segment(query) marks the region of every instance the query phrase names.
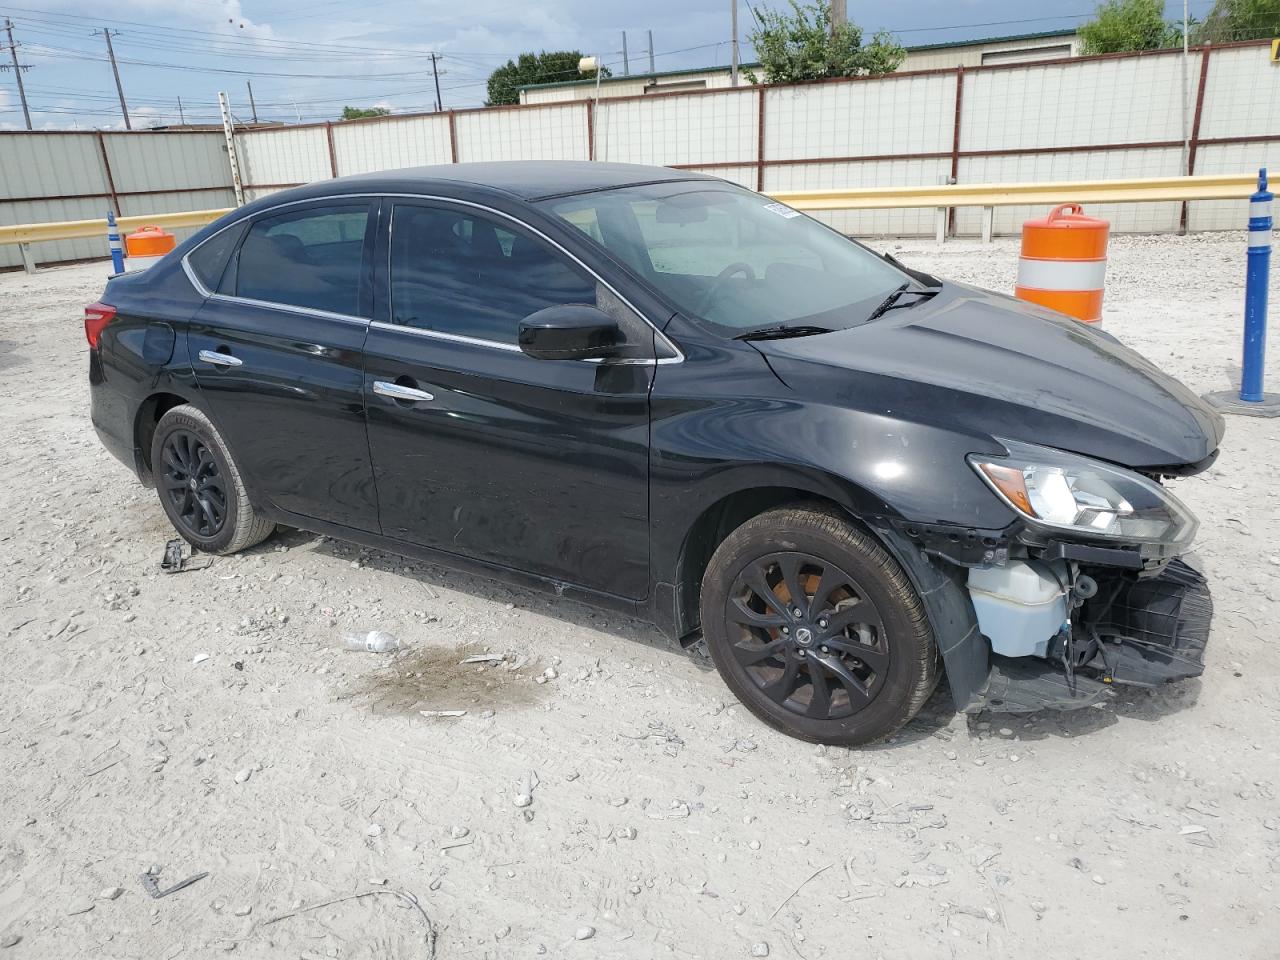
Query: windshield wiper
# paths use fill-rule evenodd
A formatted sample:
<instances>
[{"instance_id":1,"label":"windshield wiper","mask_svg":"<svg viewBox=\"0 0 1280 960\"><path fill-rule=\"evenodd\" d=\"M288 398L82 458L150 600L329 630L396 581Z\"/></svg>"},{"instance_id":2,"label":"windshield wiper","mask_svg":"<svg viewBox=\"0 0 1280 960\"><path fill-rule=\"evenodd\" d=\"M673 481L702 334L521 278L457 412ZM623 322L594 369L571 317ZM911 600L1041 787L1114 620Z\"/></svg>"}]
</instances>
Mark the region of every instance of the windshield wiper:
<instances>
[{"instance_id":1,"label":"windshield wiper","mask_svg":"<svg viewBox=\"0 0 1280 960\"><path fill-rule=\"evenodd\" d=\"M746 341L782 339L823 334L833 332L830 328L812 325L777 325L777 326L761 328L738 335L733 339Z\"/></svg>"},{"instance_id":2,"label":"windshield wiper","mask_svg":"<svg viewBox=\"0 0 1280 960\"><path fill-rule=\"evenodd\" d=\"M892 309L909 307L913 307L937 294L938 290L925 290L909 291L910 283L904 283L898 287L891 293L875 308L867 318L866 322L873 321ZM908 292L913 293L920 298L909 303L897 303L899 299Z\"/></svg>"}]
</instances>

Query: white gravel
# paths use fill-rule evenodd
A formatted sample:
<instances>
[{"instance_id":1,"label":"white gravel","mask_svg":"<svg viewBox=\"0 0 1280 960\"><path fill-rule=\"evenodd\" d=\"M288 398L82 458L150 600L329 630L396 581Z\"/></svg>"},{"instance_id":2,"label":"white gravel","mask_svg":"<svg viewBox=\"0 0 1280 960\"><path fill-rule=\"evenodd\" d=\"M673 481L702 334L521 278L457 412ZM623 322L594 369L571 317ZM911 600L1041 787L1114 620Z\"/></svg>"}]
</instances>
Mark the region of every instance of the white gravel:
<instances>
[{"instance_id":1,"label":"white gravel","mask_svg":"<svg viewBox=\"0 0 1280 960\"><path fill-rule=\"evenodd\" d=\"M1232 418L1219 464L1176 488L1202 519L1199 548L1212 574L1218 611L1204 679L1067 715L956 717L941 695L893 742L860 752L815 748L772 733L735 705L713 671L666 647L651 627L567 602L293 531L199 571L168 577L157 566L170 531L155 498L102 450L87 421L86 357L79 311L102 291L102 263L0 277L0 762L0 945L4 957L429 957L427 924L406 891L436 926L440 958L794 958L1275 956L1280 849L1278 707L1280 696L1280 420ZM1202 391L1226 388L1237 375L1244 264L1242 235L1115 238L1106 299L1106 327ZM1017 243L887 241L905 262L1005 291L1014 277ZM343 634L386 629L410 648L396 657L339 650ZM159 901L147 897L137 878L156 863L163 889L206 870L209 876ZM458 663L476 653L508 653L501 663ZM467 710L446 720L420 717L422 710ZM1280 391L1280 346L1267 373Z\"/></svg>"}]
</instances>

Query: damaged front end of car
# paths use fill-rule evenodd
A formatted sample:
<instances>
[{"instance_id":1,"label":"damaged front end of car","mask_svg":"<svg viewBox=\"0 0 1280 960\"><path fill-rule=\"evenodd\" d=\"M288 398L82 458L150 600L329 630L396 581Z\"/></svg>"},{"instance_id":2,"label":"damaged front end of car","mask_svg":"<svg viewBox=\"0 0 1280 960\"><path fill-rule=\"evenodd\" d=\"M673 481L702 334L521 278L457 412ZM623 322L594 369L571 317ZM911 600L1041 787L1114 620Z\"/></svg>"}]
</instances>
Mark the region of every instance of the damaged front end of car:
<instances>
[{"instance_id":1,"label":"damaged front end of car","mask_svg":"<svg viewBox=\"0 0 1280 960\"><path fill-rule=\"evenodd\" d=\"M892 538L918 555L909 565L919 578L923 558L938 576L931 596L926 596L958 710L1022 713L1046 709L1075 709L1103 701L1117 685L1154 686L1201 675L1213 608L1208 584L1188 550L1198 527L1195 517L1161 482L1165 476L1198 473L1213 461L1142 472L1036 445L1000 440L1005 456L971 456L968 463L1019 519L1002 531L963 530L943 525L896 523Z\"/></svg>"}]
</instances>

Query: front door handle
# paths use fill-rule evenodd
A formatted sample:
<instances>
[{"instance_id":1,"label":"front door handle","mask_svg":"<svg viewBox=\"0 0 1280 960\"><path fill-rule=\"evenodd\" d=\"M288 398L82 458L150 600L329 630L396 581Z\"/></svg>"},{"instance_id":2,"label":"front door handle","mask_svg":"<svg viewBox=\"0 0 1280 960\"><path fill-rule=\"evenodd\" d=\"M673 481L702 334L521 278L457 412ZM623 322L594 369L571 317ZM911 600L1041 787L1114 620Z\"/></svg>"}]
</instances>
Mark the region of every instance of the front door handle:
<instances>
[{"instance_id":1,"label":"front door handle","mask_svg":"<svg viewBox=\"0 0 1280 960\"><path fill-rule=\"evenodd\" d=\"M227 353L207 350L200 350L198 356L200 360L217 366L228 367L237 367L242 365L243 361L238 358Z\"/></svg>"},{"instance_id":2,"label":"front door handle","mask_svg":"<svg viewBox=\"0 0 1280 960\"><path fill-rule=\"evenodd\" d=\"M395 400L413 402L434 400L434 395L429 392L406 386L393 382L375 381L373 387L374 393L391 398Z\"/></svg>"}]
</instances>

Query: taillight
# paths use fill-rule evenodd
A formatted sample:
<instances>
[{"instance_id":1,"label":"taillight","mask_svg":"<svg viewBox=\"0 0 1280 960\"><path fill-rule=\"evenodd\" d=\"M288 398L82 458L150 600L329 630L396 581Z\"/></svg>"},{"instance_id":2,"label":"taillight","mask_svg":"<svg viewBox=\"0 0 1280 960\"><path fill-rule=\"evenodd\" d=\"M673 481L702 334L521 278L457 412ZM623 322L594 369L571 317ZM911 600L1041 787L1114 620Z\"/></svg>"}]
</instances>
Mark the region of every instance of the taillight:
<instances>
[{"instance_id":1,"label":"taillight","mask_svg":"<svg viewBox=\"0 0 1280 960\"><path fill-rule=\"evenodd\" d=\"M90 347L96 350L99 344L100 335L109 322L115 317L117 311L115 307L99 302L95 302L85 307L84 314L84 324L86 337Z\"/></svg>"}]
</instances>

